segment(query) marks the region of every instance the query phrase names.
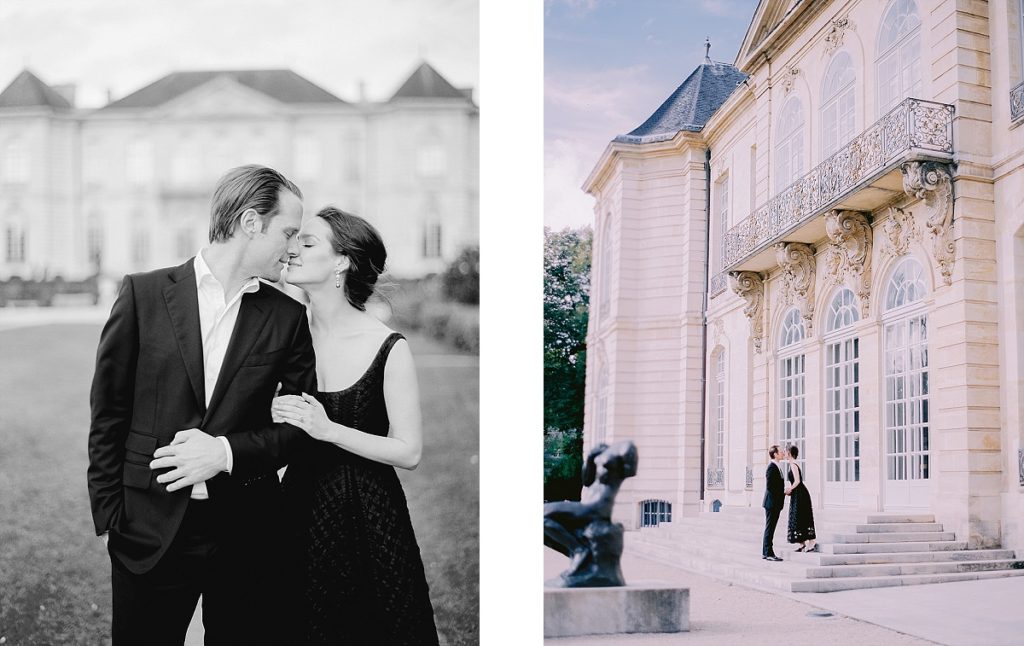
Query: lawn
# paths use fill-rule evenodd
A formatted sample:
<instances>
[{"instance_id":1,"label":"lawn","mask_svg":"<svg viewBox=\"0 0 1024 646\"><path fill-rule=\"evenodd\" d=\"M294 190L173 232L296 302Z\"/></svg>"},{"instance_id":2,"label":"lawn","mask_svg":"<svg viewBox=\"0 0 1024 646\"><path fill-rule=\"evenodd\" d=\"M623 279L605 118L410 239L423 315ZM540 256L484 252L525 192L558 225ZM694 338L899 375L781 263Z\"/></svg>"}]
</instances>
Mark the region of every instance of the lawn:
<instances>
[{"instance_id":1,"label":"lawn","mask_svg":"<svg viewBox=\"0 0 1024 646\"><path fill-rule=\"evenodd\" d=\"M0 331L0 601L0 637L6 645L109 644L110 593L109 560L93 530L86 487L88 394L99 331L98 325L54 325ZM424 562L442 644L476 644L479 636L479 499L478 370L475 359L464 355L446 356L447 350L426 339L409 338L418 360L425 433L424 460L416 471L401 473Z\"/></svg>"}]
</instances>

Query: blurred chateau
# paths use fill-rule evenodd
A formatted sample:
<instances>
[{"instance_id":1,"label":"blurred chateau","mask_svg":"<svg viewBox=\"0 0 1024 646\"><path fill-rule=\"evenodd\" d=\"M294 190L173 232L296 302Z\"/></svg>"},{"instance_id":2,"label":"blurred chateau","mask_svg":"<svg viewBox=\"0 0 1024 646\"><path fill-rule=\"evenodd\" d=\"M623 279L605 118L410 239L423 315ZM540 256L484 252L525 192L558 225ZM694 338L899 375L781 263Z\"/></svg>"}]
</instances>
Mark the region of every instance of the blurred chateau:
<instances>
[{"instance_id":1,"label":"blurred chateau","mask_svg":"<svg viewBox=\"0 0 1024 646\"><path fill-rule=\"evenodd\" d=\"M232 166L258 162L281 170L302 188L307 214L329 203L366 217L378 227L389 247L390 273L400 277L416 277L442 270L464 247L478 244L478 110L468 90L454 87L427 63L421 63L387 102L346 102L290 70L186 71L172 73L100 109L85 110L74 107L74 85L52 87L25 69L0 94L0 282L11 278L80 280L95 273L116 281L123 274L182 262L206 244L210 197L217 178Z\"/></svg>"}]
</instances>

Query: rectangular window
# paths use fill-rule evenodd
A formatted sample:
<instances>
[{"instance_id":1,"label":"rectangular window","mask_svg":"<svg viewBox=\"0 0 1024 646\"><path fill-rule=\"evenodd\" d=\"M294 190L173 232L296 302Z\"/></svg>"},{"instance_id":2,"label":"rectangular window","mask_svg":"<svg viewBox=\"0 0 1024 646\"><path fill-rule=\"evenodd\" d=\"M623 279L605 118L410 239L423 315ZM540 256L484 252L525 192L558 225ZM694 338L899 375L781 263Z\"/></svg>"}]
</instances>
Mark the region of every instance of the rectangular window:
<instances>
[{"instance_id":1,"label":"rectangular window","mask_svg":"<svg viewBox=\"0 0 1024 646\"><path fill-rule=\"evenodd\" d=\"M718 180L715 185L716 205L716 216L718 221L718 225L716 234L718 239L715 248L717 249L715 267L716 272L722 270L724 266L725 244L726 233L728 229L729 213L729 176L725 175Z\"/></svg>"},{"instance_id":2,"label":"rectangular window","mask_svg":"<svg viewBox=\"0 0 1024 646\"><path fill-rule=\"evenodd\" d=\"M25 262L26 240L26 234L22 227L15 225L9 225L6 230L6 254L7 262L12 263L20 263Z\"/></svg>"},{"instance_id":3,"label":"rectangular window","mask_svg":"<svg viewBox=\"0 0 1024 646\"><path fill-rule=\"evenodd\" d=\"M826 477L828 482L855 482L859 480L859 338L850 338L827 345L826 355Z\"/></svg>"},{"instance_id":4,"label":"rectangular window","mask_svg":"<svg viewBox=\"0 0 1024 646\"><path fill-rule=\"evenodd\" d=\"M295 166L296 178L301 181L309 182L314 180L318 177L322 163L319 142L311 136L307 135L303 135L296 139L295 158Z\"/></svg>"},{"instance_id":5,"label":"rectangular window","mask_svg":"<svg viewBox=\"0 0 1024 646\"><path fill-rule=\"evenodd\" d=\"M149 255L149 232L144 229L137 229L134 233L132 239L132 261L137 265L141 265L147 262Z\"/></svg>"},{"instance_id":6,"label":"rectangular window","mask_svg":"<svg viewBox=\"0 0 1024 646\"><path fill-rule=\"evenodd\" d=\"M440 222L431 222L426 224L423 239L423 258L440 258L442 254L442 227Z\"/></svg>"},{"instance_id":7,"label":"rectangular window","mask_svg":"<svg viewBox=\"0 0 1024 646\"><path fill-rule=\"evenodd\" d=\"M779 442L782 447L797 445L799 452L798 466L805 472L805 396L805 374L804 369L805 355L799 354L780 359L779 368L780 385L779 414Z\"/></svg>"},{"instance_id":8,"label":"rectangular window","mask_svg":"<svg viewBox=\"0 0 1024 646\"><path fill-rule=\"evenodd\" d=\"M3 153L0 157L0 172L5 183L12 184L23 184L28 183L30 174L30 163L27 146L20 137L7 142L3 149Z\"/></svg>"},{"instance_id":9,"label":"rectangular window","mask_svg":"<svg viewBox=\"0 0 1024 646\"><path fill-rule=\"evenodd\" d=\"M131 142L126 146L125 157L125 164L126 178L129 184L135 187L142 187L149 186L152 182L154 175L152 148L150 142L140 140Z\"/></svg>"},{"instance_id":10,"label":"rectangular window","mask_svg":"<svg viewBox=\"0 0 1024 646\"><path fill-rule=\"evenodd\" d=\"M101 226L96 223L91 223L88 228L87 233L87 256L90 263L97 269L102 266L103 242L103 232Z\"/></svg>"}]
</instances>

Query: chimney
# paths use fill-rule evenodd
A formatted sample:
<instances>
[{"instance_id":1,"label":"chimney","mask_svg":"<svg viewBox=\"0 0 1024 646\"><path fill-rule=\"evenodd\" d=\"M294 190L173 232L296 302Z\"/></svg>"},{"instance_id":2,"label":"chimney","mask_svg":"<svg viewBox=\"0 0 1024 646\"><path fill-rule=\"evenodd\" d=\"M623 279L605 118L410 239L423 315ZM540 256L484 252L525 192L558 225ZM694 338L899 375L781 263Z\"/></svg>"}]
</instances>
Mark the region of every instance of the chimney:
<instances>
[{"instance_id":1,"label":"chimney","mask_svg":"<svg viewBox=\"0 0 1024 646\"><path fill-rule=\"evenodd\" d=\"M66 83L68 84L52 85L52 89L65 99L73 107L75 107L76 84L72 83Z\"/></svg>"}]
</instances>

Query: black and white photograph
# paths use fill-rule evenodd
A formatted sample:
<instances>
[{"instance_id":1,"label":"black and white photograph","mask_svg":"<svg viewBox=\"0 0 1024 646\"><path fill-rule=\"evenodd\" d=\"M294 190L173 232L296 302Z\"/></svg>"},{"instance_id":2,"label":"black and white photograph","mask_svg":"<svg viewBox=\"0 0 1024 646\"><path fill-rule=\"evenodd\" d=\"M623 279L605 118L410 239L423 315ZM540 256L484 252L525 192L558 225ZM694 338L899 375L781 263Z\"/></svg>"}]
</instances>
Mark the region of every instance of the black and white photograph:
<instances>
[{"instance_id":1,"label":"black and white photograph","mask_svg":"<svg viewBox=\"0 0 1024 646\"><path fill-rule=\"evenodd\" d=\"M256 0L158 2L42 0L0 0L0 508L0 644L475 644L480 642L480 134L478 0L353 2Z\"/></svg>"}]
</instances>

